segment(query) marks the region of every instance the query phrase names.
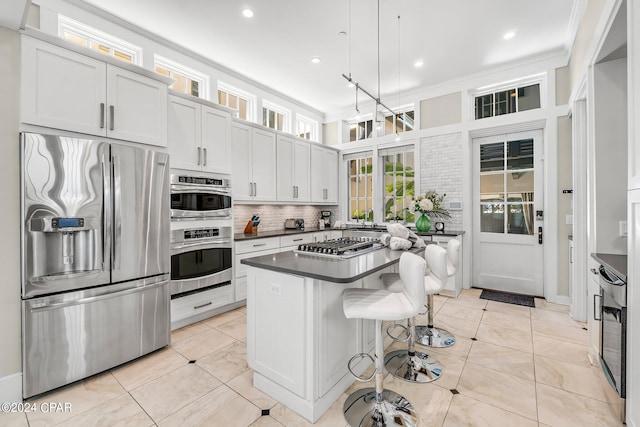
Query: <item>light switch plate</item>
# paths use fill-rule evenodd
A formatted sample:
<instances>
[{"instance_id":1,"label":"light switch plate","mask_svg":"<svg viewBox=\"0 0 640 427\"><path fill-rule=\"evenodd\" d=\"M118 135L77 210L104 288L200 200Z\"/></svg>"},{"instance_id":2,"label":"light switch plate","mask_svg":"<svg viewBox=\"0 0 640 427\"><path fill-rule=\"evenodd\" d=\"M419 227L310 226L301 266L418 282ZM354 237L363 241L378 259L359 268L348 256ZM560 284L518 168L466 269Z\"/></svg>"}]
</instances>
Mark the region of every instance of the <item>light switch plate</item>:
<instances>
[{"instance_id":1,"label":"light switch plate","mask_svg":"<svg viewBox=\"0 0 640 427\"><path fill-rule=\"evenodd\" d=\"M619 236L622 237L627 237L627 221L619 221Z\"/></svg>"},{"instance_id":2,"label":"light switch plate","mask_svg":"<svg viewBox=\"0 0 640 427\"><path fill-rule=\"evenodd\" d=\"M565 220L565 224L568 225L572 225L573 223L573 215L566 215Z\"/></svg>"}]
</instances>

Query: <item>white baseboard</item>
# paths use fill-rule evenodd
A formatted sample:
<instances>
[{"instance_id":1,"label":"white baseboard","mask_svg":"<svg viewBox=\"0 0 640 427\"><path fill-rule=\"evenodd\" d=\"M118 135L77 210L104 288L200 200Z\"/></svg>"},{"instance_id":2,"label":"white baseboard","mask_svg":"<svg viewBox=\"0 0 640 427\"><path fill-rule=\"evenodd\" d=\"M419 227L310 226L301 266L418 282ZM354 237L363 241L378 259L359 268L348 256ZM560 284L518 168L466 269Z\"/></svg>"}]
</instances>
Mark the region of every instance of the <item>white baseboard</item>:
<instances>
[{"instance_id":1,"label":"white baseboard","mask_svg":"<svg viewBox=\"0 0 640 427\"><path fill-rule=\"evenodd\" d=\"M548 301L556 304L567 305L571 306L571 297L567 296L559 295L555 295L548 299Z\"/></svg>"},{"instance_id":2,"label":"white baseboard","mask_svg":"<svg viewBox=\"0 0 640 427\"><path fill-rule=\"evenodd\" d=\"M0 402L8 402L13 403L22 402L22 373L20 372L0 378Z\"/></svg>"}]
</instances>

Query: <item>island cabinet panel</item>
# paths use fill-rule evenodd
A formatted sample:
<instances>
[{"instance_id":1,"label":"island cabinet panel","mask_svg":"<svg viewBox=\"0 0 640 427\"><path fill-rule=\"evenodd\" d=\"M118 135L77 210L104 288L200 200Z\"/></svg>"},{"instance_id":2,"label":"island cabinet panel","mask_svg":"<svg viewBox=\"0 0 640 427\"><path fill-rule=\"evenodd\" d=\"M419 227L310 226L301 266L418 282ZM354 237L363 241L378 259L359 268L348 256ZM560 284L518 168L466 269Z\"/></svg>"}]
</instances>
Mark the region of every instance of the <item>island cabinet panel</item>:
<instances>
[{"instance_id":1,"label":"island cabinet panel","mask_svg":"<svg viewBox=\"0 0 640 427\"><path fill-rule=\"evenodd\" d=\"M305 396L305 341L307 336L304 303L305 291L304 278L293 276L287 276L277 273L261 270L259 281L251 268L248 277L248 291L247 300L254 308L248 318L248 332L253 338L248 342L247 355L249 365L262 375L299 396Z\"/></svg>"},{"instance_id":2,"label":"island cabinet panel","mask_svg":"<svg viewBox=\"0 0 640 427\"><path fill-rule=\"evenodd\" d=\"M349 285L340 284L322 281L315 288L316 293L314 297L315 303L316 320L319 327L319 342L325 344L319 346L319 371L318 394L321 396L328 392L344 375L350 375L347 368L347 363L353 355L362 351L358 337L362 322L357 319L347 319L344 315L342 299L342 294L345 289L351 287L360 287L360 281Z\"/></svg>"}]
</instances>

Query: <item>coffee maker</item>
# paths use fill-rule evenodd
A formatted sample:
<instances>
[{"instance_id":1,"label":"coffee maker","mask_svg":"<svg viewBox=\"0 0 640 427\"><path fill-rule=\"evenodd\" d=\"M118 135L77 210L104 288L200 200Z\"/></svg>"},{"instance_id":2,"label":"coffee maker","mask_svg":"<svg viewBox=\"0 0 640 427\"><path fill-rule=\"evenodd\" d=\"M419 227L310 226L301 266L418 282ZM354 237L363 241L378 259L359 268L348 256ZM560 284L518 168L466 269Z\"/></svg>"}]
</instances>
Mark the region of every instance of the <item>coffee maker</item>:
<instances>
[{"instance_id":1,"label":"coffee maker","mask_svg":"<svg viewBox=\"0 0 640 427\"><path fill-rule=\"evenodd\" d=\"M325 228L329 228L331 227L331 223L330 219L332 212L330 211L321 211L321 221L325 222L324 223Z\"/></svg>"}]
</instances>

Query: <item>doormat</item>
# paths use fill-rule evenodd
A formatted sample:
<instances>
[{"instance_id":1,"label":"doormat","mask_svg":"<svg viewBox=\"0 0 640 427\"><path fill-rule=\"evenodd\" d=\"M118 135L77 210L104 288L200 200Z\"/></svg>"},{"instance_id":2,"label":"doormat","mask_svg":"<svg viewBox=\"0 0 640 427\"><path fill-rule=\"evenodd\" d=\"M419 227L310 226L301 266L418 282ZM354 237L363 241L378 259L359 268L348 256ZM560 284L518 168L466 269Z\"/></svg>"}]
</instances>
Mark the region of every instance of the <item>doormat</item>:
<instances>
[{"instance_id":1,"label":"doormat","mask_svg":"<svg viewBox=\"0 0 640 427\"><path fill-rule=\"evenodd\" d=\"M534 298L533 296L524 295L484 289L481 294L479 298L483 299L506 303L530 307L535 307Z\"/></svg>"}]
</instances>

